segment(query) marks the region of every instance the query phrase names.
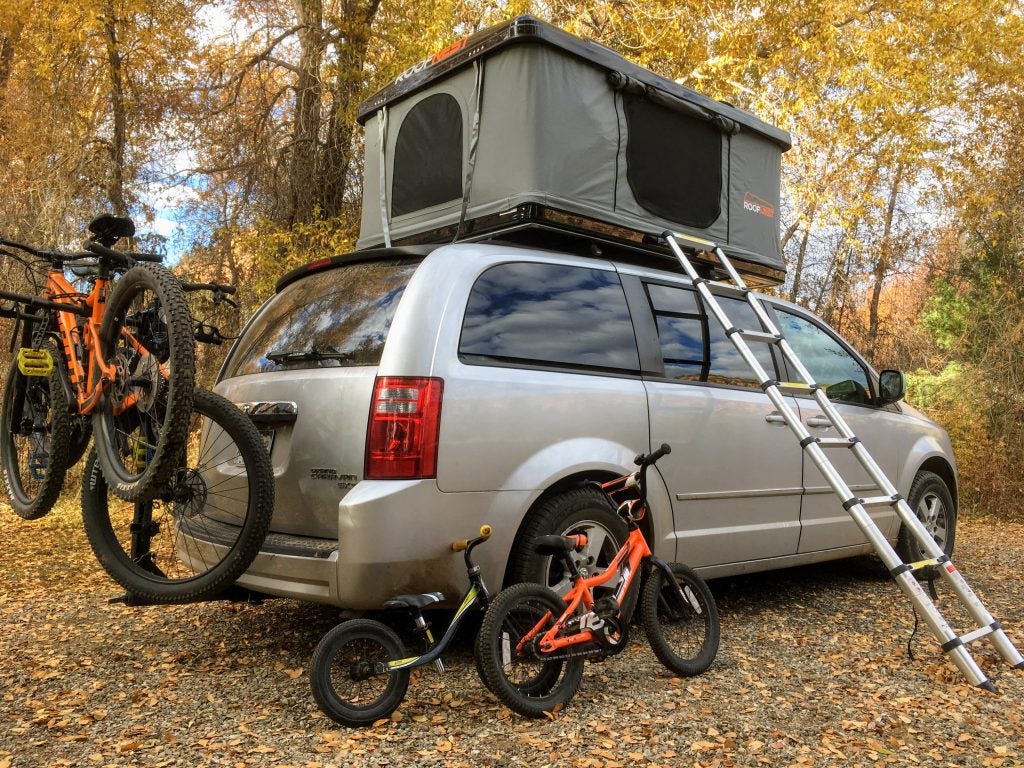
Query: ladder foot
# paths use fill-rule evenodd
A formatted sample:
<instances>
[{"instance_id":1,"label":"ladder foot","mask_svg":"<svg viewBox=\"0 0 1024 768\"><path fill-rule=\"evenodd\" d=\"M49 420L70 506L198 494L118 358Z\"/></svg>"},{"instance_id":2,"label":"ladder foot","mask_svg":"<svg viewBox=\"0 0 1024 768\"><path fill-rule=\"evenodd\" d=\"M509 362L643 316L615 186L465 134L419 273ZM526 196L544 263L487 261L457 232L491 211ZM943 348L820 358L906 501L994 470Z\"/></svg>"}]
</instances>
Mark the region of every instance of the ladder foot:
<instances>
[{"instance_id":1,"label":"ladder foot","mask_svg":"<svg viewBox=\"0 0 1024 768\"><path fill-rule=\"evenodd\" d=\"M996 687L990 680L986 680L976 685L978 687L993 693L997 691Z\"/></svg>"},{"instance_id":2,"label":"ladder foot","mask_svg":"<svg viewBox=\"0 0 1024 768\"><path fill-rule=\"evenodd\" d=\"M1016 670L1017 669L1024 670L1024 661L1021 662L1015 665Z\"/></svg>"}]
</instances>

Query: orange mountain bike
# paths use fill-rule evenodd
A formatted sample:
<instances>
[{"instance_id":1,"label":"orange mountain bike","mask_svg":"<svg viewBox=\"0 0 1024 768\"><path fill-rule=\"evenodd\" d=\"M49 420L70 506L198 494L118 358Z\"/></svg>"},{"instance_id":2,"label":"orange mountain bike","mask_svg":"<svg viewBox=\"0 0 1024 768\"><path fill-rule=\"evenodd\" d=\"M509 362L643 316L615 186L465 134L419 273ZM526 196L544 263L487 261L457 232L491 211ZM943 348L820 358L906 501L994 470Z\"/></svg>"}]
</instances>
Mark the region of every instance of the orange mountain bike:
<instances>
[{"instance_id":1,"label":"orange mountain bike","mask_svg":"<svg viewBox=\"0 0 1024 768\"><path fill-rule=\"evenodd\" d=\"M195 372L195 351L191 318L180 282L159 263L162 257L111 250L117 240L135 235L132 220L105 214L88 225L92 235L83 253L67 254L0 239L0 252L22 264L37 289L37 296L0 290L0 316L16 319L12 348L20 347L8 373L0 419L0 463L7 495L14 510L27 520L41 517L53 506L61 490L67 468L83 455L92 430L98 459L111 491L130 501L149 499L177 468L177 451L184 440L191 413ZM43 262L47 269L45 285L40 291L33 262ZM85 293L71 285L75 277L88 281Z\"/></svg>"},{"instance_id":2,"label":"orange mountain bike","mask_svg":"<svg viewBox=\"0 0 1024 768\"><path fill-rule=\"evenodd\" d=\"M539 554L561 558L573 584L563 598L544 585L529 583L516 584L497 594L486 613L475 646L477 665L484 683L509 709L529 717L539 717L569 702L579 686L585 659L604 660L627 647L630 623L639 597L641 623L657 658L673 672L689 677L706 671L716 656L721 634L715 601L704 581L686 565L668 564L654 557L638 525L647 512L646 470L671 449L664 444L657 452L637 457L638 471L599 486L606 496L615 503L629 530L625 543L605 570L589 576L571 554L586 549L586 534L541 536L535 547Z\"/></svg>"}]
</instances>

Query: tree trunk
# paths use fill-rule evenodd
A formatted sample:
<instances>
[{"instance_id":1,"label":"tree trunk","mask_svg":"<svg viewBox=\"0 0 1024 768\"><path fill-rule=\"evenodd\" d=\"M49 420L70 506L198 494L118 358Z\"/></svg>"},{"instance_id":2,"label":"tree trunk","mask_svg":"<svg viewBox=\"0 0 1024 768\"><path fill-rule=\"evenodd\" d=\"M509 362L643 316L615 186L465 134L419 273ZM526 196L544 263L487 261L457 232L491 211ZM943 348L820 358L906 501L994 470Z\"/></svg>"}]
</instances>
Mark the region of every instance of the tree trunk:
<instances>
[{"instance_id":1,"label":"tree trunk","mask_svg":"<svg viewBox=\"0 0 1024 768\"><path fill-rule=\"evenodd\" d=\"M295 88L296 94L295 117L288 168L288 182L289 194L284 219L288 225L307 223L314 219L318 202L317 185L320 151L321 108L323 92L320 70L326 45L323 27L323 11L322 0L293 0L300 27L298 33L299 48L298 75Z\"/></svg>"},{"instance_id":2,"label":"tree trunk","mask_svg":"<svg viewBox=\"0 0 1024 768\"><path fill-rule=\"evenodd\" d=\"M804 229L799 248L796 263L794 269L794 276L789 298L790 302L796 302L801 284L801 275L804 264L811 226L809 221Z\"/></svg>"},{"instance_id":3,"label":"tree trunk","mask_svg":"<svg viewBox=\"0 0 1024 768\"><path fill-rule=\"evenodd\" d=\"M883 233L873 271L873 283L869 307L868 345L866 353L869 358L873 358L877 349L880 299L883 283L891 264L893 247L891 237L894 215L903 173L903 168L901 164L896 169L889 195L885 216Z\"/></svg>"},{"instance_id":4,"label":"tree trunk","mask_svg":"<svg viewBox=\"0 0 1024 768\"><path fill-rule=\"evenodd\" d=\"M127 138L127 125L122 55L119 49L117 33L117 22L113 0L108 0L105 6L103 23L107 56L113 126L113 131L109 145L111 165L107 189L107 195L115 214L123 216L128 213L124 192L125 162Z\"/></svg>"},{"instance_id":5,"label":"tree trunk","mask_svg":"<svg viewBox=\"0 0 1024 768\"><path fill-rule=\"evenodd\" d=\"M339 31L343 40L338 46L337 74L332 87L332 109L329 120L322 173L322 208L324 218L333 218L341 212L349 182L354 118L353 112L363 84L363 71L366 60L372 25L380 5L380 0L370 0L363 11L358 9L346 14L344 22L347 26Z\"/></svg>"}]
</instances>

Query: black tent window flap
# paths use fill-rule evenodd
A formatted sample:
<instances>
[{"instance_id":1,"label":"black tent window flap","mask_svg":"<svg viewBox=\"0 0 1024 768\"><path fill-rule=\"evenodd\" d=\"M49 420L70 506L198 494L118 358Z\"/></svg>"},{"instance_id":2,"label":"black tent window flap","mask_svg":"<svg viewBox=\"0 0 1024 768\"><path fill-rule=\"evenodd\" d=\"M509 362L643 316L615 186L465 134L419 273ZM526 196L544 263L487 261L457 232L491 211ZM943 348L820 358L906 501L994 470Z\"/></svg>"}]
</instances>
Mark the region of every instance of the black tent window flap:
<instances>
[{"instance_id":1,"label":"black tent window flap","mask_svg":"<svg viewBox=\"0 0 1024 768\"><path fill-rule=\"evenodd\" d=\"M458 102L450 94L440 93L428 97L412 108L403 120L397 137L394 155L391 209L392 218L462 198L463 146L463 115Z\"/></svg>"},{"instance_id":2,"label":"black tent window flap","mask_svg":"<svg viewBox=\"0 0 1024 768\"><path fill-rule=\"evenodd\" d=\"M666 220L698 228L707 228L717 220L721 213L722 169L722 132L712 122L661 106L646 98L623 93L628 134L626 153L628 182L636 200L646 210Z\"/></svg>"}]
</instances>

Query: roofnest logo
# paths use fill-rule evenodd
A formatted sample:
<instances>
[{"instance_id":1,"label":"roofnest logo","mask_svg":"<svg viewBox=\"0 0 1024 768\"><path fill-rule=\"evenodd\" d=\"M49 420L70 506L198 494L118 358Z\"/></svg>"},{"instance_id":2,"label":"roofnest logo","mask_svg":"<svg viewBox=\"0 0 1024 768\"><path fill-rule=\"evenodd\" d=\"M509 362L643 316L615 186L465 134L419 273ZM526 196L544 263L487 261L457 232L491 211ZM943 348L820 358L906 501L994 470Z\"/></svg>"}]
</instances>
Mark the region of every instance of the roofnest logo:
<instances>
[{"instance_id":1,"label":"roofnest logo","mask_svg":"<svg viewBox=\"0 0 1024 768\"><path fill-rule=\"evenodd\" d=\"M744 209L757 213L768 218L774 218L775 214L775 207L767 201L749 192L744 193L743 205Z\"/></svg>"}]
</instances>

